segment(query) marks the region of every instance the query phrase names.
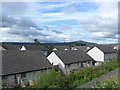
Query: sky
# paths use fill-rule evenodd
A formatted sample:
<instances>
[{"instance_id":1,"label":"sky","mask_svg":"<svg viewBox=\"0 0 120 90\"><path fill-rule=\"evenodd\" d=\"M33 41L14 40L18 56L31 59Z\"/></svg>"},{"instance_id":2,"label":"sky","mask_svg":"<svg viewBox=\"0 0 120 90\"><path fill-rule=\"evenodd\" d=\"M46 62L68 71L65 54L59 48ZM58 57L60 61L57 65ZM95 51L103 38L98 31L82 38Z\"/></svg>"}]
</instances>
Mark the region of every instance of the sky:
<instances>
[{"instance_id":1,"label":"sky","mask_svg":"<svg viewBox=\"0 0 120 90\"><path fill-rule=\"evenodd\" d=\"M0 22L3 25L0 27L0 31L1 35L0 38L0 42L32 42L35 40L33 39L38 39L41 43L45 43L64 42L69 42L76 41L80 40L90 42L101 44L113 44L118 42L118 3L116 2L76 2L75 0L71 2L4 2L1 4L2 8L0 16L2 16L2 20Z\"/></svg>"}]
</instances>

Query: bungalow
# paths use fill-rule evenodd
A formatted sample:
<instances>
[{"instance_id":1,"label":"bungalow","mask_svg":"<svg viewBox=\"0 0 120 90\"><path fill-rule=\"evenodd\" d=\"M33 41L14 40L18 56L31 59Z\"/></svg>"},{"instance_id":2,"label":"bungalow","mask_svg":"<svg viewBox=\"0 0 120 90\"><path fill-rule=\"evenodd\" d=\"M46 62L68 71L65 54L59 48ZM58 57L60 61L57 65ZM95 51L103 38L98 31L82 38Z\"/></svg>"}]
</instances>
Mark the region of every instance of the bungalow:
<instances>
[{"instance_id":1,"label":"bungalow","mask_svg":"<svg viewBox=\"0 0 120 90\"><path fill-rule=\"evenodd\" d=\"M88 55L84 52L79 50L74 51L70 50L65 50L67 51L55 51L50 54L47 58L51 64L56 65L60 68L61 68L62 71L66 74L73 70L81 69L82 68L87 66L91 66L92 65L92 61L93 59Z\"/></svg>"},{"instance_id":2,"label":"bungalow","mask_svg":"<svg viewBox=\"0 0 120 90\"><path fill-rule=\"evenodd\" d=\"M24 45L19 49L22 50L39 50L42 51L47 57L47 47L46 49L45 45Z\"/></svg>"},{"instance_id":3,"label":"bungalow","mask_svg":"<svg viewBox=\"0 0 120 90\"><path fill-rule=\"evenodd\" d=\"M115 50L111 47L106 45L98 45L100 46L96 46L89 50L87 53L89 55L96 61L95 65L100 64L99 62L106 62L110 60L115 59L117 55Z\"/></svg>"},{"instance_id":4,"label":"bungalow","mask_svg":"<svg viewBox=\"0 0 120 90\"><path fill-rule=\"evenodd\" d=\"M2 81L3 85L8 85L8 86L20 84L22 81L24 85L25 80L26 81L28 81L33 79L33 77L35 77L37 73L44 72L45 72L52 67L52 66L49 61L48 61L46 57L42 52L36 51L9 51L5 50L7 51L3 50L5 51L2 51L2 74L0 74L0 77L2 77Z\"/></svg>"},{"instance_id":5,"label":"bungalow","mask_svg":"<svg viewBox=\"0 0 120 90\"><path fill-rule=\"evenodd\" d=\"M69 46L54 46L53 51L58 50L70 50Z\"/></svg>"}]
</instances>

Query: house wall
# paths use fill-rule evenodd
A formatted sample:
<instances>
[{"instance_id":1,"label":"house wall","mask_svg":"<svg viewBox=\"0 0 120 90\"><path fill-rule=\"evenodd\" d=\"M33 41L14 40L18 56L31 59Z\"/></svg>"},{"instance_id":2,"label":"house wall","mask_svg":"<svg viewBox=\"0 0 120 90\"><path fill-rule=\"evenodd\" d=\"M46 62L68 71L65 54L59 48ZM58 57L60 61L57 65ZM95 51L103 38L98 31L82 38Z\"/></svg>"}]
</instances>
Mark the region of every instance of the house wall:
<instances>
[{"instance_id":1,"label":"house wall","mask_svg":"<svg viewBox=\"0 0 120 90\"><path fill-rule=\"evenodd\" d=\"M110 60L115 59L117 57L116 53L108 53L104 55L105 62L109 61Z\"/></svg>"},{"instance_id":2,"label":"house wall","mask_svg":"<svg viewBox=\"0 0 120 90\"><path fill-rule=\"evenodd\" d=\"M80 63L75 63L68 65L65 66L67 71L68 72L74 70L82 68L81 67L81 63L79 62Z\"/></svg>"},{"instance_id":3,"label":"house wall","mask_svg":"<svg viewBox=\"0 0 120 90\"><path fill-rule=\"evenodd\" d=\"M80 62L67 65L65 65L67 72L78 69L84 68L86 64L89 68L89 66L92 66L92 61L87 61L85 62Z\"/></svg>"},{"instance_id":4,"label":"house wall","mask_svg":"<svg viewBox=\"0 0 120 90\"><path fill-rule=\"evenodd\" d=\"M21 77L23 73L19 74L16 74L21 80L22 78L23 84L26 79L26 81L30 80L34 80L32 79L37 80L37 75L40 75L40 73L49 71L47 70L40 70L42 71L37 71L25 73L23 74L27 75L23 78ZM15 83L15 75L10 75L8 76L3 76L2 79L3 84L14 85Z\"/></svg>"},{"instance_id":5,"label":"house wall","mask_svg":"<svg viewBox=\"0 0 120 90\"><path fill-rule=\"evenodd\" d=\"M95 61L99 61L104 62L104 54L101 50L96 47L93 48L86 53L91 56Z\"/></svg>"}]
</instances>

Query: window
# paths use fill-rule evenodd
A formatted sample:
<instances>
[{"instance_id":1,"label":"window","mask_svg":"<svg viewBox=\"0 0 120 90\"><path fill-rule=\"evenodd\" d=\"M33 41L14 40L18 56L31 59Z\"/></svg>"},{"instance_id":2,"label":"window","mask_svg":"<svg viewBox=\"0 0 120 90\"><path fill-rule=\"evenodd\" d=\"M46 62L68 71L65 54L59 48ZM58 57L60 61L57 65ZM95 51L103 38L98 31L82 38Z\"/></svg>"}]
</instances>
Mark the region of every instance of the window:
<instances>
[{"instance_id":1,"label":"window","mask_svg":"<svg viewBox=\"0 0 120 90\"><path fill-rule=\"evenodd\" d=\"M70 64L66 65L69 67L72 65Z\"/></svg>"},{"instance_id":2,"label":"window","mask_svg":"<svg viewBox=\"0 0 120 90\"><path fill-rule=\"evenodd\" d=\"M92 62L88 61L88 65L89 64Z\"/></svg>"},{"instance_id":3,"label":"window","mask_svg":"<svg viewBox=\"0 0 120 90\"><path fill-rule=\"evenodd\" d=\"M7 76L3 76L2 78L3 80L7 80L9 78Z\"/></svg>"},{"instance_id":4,"label":"window","mask_svg":"<svg viewBox=\"0 0 120 90\"><path fill-rule=\"evenodd\" d=\"M25 78L26 77L26 73L22 73L21 75L21 79Z\"/></svg>"}]
</instances>

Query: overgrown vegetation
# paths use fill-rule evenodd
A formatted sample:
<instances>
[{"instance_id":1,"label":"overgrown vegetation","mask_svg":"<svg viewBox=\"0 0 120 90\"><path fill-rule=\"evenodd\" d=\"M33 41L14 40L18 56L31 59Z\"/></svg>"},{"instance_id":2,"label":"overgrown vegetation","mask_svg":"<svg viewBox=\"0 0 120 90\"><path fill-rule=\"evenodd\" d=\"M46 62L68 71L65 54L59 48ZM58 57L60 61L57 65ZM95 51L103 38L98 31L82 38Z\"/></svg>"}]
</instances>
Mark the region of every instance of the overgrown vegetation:
<instances>
[{"instance_id":1,"label":"overgrown vegetation","mask_svg":"<svg viewBox=\"0 0 120 90\"><path fill-rule=\"evenodd\" d=\"M99 82L95 83L98 85L95 87L93 88L120 88L120 85L118 84L119 83L111 80L105 80L105 81L101 83Z\"/></svg>"},{"instance_id":2,"label":"overgrown vegetation","mask_svg":"<svg viewBox=\"0 0 120 90\"><path fill-rule=\"evenodd\" d=\"M102 64L103 65L97 66L96 66L85 68L80 72L72 72L68 75L67 76L60 74L62 73L55 72L54 68L49 71L47 72L49 73L43 73L40 75L39 76L39 77L35 83L35 85L31 87L28 88L47 88L45 89L50 88L62 88L66 89L75 88L82 85L87 82L99 77L104 74L116 69L117 67L118 69L118 60L111 60L110 62Z\"/></svg>"}]
</instances>

